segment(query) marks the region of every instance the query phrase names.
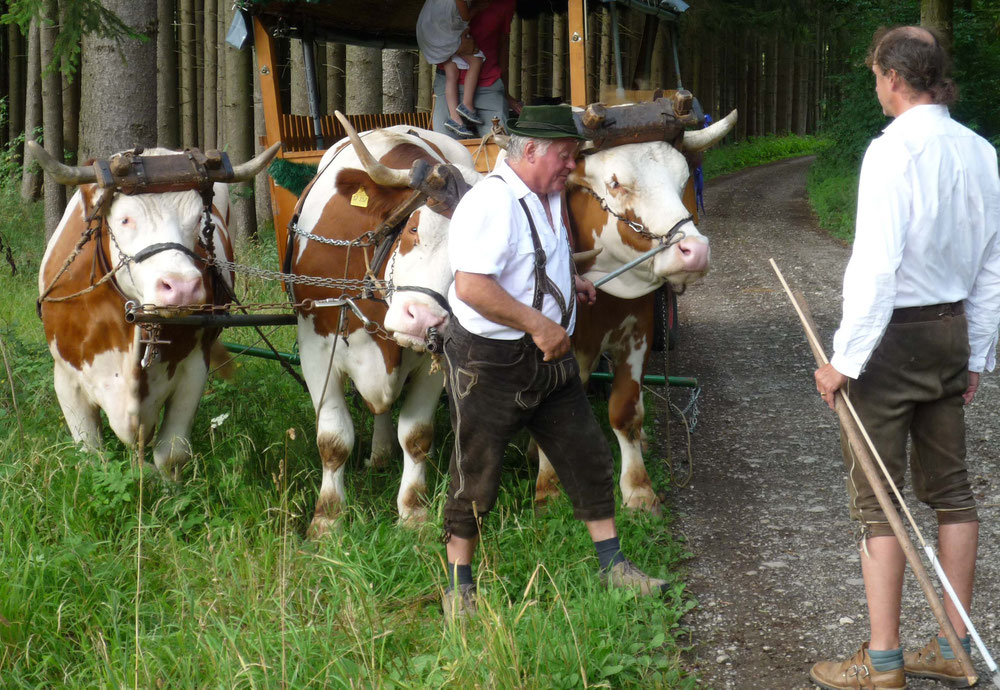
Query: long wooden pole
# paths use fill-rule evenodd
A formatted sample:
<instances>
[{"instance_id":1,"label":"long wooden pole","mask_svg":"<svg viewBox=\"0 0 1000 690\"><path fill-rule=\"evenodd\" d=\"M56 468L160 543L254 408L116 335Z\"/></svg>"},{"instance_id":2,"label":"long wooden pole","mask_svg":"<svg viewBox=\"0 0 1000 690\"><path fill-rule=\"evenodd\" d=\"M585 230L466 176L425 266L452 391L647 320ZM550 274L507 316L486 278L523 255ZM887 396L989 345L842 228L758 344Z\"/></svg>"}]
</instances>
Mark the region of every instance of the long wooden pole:
<instances>
[{"instance_id":1,"label":"long wooden pole","mask_svg":"<svg viewBox=\"0 0 1000 690\"><path fill-rule=\"evenodd\" d=\"M970 685L974 685L978 678L969 655L965 650L944 610L943 605L888 493L876 468L876 458L884 473L886 481L895 487L874 447L869 448L864 439L867 435L849 400L840 390L835 393L835 407L841 426L876 497L931 608L953 651L960 662ZM788 285L773 259L770 262L802 323L818 367L828 363L810 318L806 314Z\"/></svg>"}]
</instances>

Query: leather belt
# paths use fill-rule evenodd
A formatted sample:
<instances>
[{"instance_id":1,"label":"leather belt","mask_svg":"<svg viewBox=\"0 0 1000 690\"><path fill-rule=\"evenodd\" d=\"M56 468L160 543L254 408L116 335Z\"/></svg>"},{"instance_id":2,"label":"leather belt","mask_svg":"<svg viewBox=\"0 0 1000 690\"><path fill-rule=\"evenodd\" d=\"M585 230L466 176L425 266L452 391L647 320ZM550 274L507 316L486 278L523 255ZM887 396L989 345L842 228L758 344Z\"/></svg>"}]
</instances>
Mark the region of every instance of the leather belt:
<instances>
[{"instance_id":1,"label":"leather belt","mask_svg":"<svg viewBox=\"0 0 1000 690\"><path fill-rule=\"evenodd\" d=\"M932 321L940 319L946 316L959 316L964 314L964 303L961 301L953 303L947 303L923 306L907 307L894 309L890 320L890 324L910 323Z\"/></svg>"}]
</instances>

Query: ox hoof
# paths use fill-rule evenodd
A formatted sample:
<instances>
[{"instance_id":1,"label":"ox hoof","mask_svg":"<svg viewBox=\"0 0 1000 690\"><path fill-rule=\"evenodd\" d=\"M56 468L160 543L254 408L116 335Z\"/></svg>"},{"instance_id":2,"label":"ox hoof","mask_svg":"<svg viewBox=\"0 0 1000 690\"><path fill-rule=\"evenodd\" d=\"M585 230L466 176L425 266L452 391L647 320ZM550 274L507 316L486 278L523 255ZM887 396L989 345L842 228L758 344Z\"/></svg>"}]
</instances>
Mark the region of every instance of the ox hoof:
<instances>
[{"instance_id":1,"label":"ox hoof","mask_svg":"<svg viewBox=\"0 0 1000 690\"><path fill-rule=\"evenodd\" d=\"M639 512L645 512L657 516L662 515L662 510L660 502L654 495L640 495L634 494L623 503L626 509Z\"/></svg>"},{"instance_id":2,"label":"ox hoof","mask_svg":"<svg viewBox=\"0 0 1000 690\"><path fill-rule=\"evenodd\" d=\"M338 530L340 521L339 517L327 517L315 516L311 522L306 534L307 539L312 540L318 540L330 533Z\"/></svg>"},{"instance_id":3,"label":"ox hoof","mask_svg":"<svg viewBox=\"0 0 1000 690\"><path fill-rule=\"evenodd\" d=\"M365 459L364 463L367 468L378 470L386 469L391 466L395 454L391 451L386 453L372 453L369 457Z\"/></svg>"},{"instance_id":4,"label":"ox hoof","mask_svg":"<svg viewBox=\"0 0 1000 690\"><path fill-rule=\"evenodd\" d=\"M411 528L418 528L428 523L428 512L426 508L419 507L400 514L399 524L404 527Z\"/></svg>"}]
</instances>

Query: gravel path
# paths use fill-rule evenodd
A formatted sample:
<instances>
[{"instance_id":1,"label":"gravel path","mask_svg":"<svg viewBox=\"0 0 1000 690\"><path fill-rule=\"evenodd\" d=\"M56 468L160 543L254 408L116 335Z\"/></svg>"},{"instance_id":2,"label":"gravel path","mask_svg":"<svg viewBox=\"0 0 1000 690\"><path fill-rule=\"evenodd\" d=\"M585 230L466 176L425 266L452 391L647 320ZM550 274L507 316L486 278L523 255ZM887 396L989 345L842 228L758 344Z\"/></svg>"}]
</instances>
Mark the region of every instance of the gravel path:
<instances>
[{"instance_id":1,"label":"gravel path","mask_svg":"<svg viewBox=\"0 0 1000 690\"><path fill-rule=\"evenodd\" d=\"M813 360L796 317L767 261L772 256L793 288L804 293L828 352L840 314L839 293L850 249L819 231L805 199L805 178L810 159L796 159L713 180L705 192L708 208L700 227L712 241L713 267L709 276L680 299L681 341L671 360L672 374L697 376L702 386L699 426L693 439L694 471L691 485L672 494L678 530L685 535L694 556L689 564L689 583L700 604L686 620L694 635L689 662L709 688L809 688L808 670L816 660L847 657L867 638L868 626L860 568L847 511L836 415L823 405L812 382ZM997 472L1000 436L995 429L1000 408L1000 375L984 376L979 395L967 414L969 458L981 516L980 555L972 619L992 654L1000 655L1000 477ZM904 592L903 639L908 648L920 647L937 627L916 580L908 573ZM932 512L907 493L903 493L927 540L937 537ZM990 684L985 665L975 650L972 657L981 673L980 687ZM913 681L910 689L940 687L932 681ZM675 402L683 400L684 392L674 392Z\"/></svg>"}]
</instances>

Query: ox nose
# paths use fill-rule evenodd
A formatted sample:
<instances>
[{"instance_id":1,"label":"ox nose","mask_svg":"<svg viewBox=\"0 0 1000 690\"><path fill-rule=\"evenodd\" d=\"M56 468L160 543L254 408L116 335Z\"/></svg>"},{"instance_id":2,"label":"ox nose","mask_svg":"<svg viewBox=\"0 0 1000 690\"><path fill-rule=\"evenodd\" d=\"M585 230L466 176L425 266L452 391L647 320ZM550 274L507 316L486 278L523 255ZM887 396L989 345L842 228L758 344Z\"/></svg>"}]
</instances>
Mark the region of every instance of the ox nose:
<instances>
[{"instance_id":1,"label":"ox nose","mask_svg":"<svg viewBox=\"0 0 1000 690\"><path fill-rule=\"evenodd\" d=\"M419 301L413 300L400 305L397 309L395 302L390 308L386 315L384 324L387 330L421 339L425 334L428 328L440 326L444 321L445 317L437 312L427 305Z\"/></svg>"},{"instance_id":2,"label":"ox nose","mask_svg":"<svg viewBox=\"0 0 1000 690\"><path fill-rule=\"evenodd\" d=\"M201 277L188 277L175 274L165 274L157 279L155 289L156 303L161 305L176 306L188 306L203 303L205 299L205 291Z\"/></svg>"},{"instance_id":3,"label":"ox nose","mask_svg":"<svg viewBox=\"0 0 1000 690\"><path fill-rule=\"evenodd\" d=\"M695 238L686 238L680 241L677 246L685 272L705 272L708 268L710 251L708 243L702 238L699 237Z\"/></svg>"}]
</instances>

